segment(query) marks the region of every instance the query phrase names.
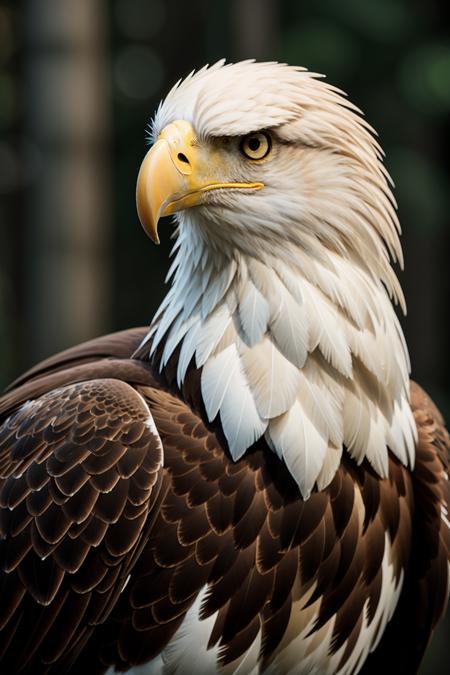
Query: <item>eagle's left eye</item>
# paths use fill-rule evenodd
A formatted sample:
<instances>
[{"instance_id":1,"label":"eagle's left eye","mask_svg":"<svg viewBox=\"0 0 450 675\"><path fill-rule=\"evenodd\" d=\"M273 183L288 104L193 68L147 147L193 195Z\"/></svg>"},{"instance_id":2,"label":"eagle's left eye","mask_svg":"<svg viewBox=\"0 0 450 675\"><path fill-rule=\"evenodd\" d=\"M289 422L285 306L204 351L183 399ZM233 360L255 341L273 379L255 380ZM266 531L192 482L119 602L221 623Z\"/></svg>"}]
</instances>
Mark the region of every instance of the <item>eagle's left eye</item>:
<instances>
[{"instance_id":1,"label":"eagle's left eye","mask_svg":"<svg viewBox=\"0 0 450 675\"><path fill-rule=\"evenodd\" d=\"M241 152L248 158L254 160L260 160L266 157L269 153L271 149L271 140L269 135L264 132L250 133L242 139L240 146Z\"/></svg>"}]
</instances>

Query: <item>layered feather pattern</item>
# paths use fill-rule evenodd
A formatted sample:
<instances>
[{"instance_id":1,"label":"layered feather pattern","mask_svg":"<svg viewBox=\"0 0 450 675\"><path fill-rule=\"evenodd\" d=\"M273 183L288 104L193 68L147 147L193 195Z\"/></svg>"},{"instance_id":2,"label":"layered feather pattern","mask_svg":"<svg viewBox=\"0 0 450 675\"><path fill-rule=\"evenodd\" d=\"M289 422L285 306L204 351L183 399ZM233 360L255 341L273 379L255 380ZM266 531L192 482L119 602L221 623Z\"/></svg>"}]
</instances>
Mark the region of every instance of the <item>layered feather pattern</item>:
<instances>
[{"instance_id":1,"label":"layered feather pattern","mask_svg":"<svg viewBox=\"0 0 450 675\"><path fill-rule=\"evenodd\" d=\"M202 397L209 420L220 419L233 458L238 459L264 432L270 446L286 463L306 499L315 485L326 486L338 468L343 446L359 464L366 457L380 476L386 476L388 447L405 465L414 461L414 422L407 412L409 407L407 388L409 361L392 306L383 286L361 270L357 273L336 256L329 254L327 263L306 265L302 275L293 267L278 260L270 266L244 257L229 262L223 261L225 269L210 269L211 291L216 303L205 316L201 294L188 319L184 319L184 310L170 321L164 309L161 320L168 328L163 338L158 327L153 338L152 350L163 342L161 368L165 365L178 347L177 378L180 387L191 365L201 368ZM200 282L200 275L189 257L177 254L175 276ZM359 285L354 293L337 283L337 274L344 274L348 267L350 279ZM224 275L221 281L213 275Z\"/></svg>"}]
</instances>

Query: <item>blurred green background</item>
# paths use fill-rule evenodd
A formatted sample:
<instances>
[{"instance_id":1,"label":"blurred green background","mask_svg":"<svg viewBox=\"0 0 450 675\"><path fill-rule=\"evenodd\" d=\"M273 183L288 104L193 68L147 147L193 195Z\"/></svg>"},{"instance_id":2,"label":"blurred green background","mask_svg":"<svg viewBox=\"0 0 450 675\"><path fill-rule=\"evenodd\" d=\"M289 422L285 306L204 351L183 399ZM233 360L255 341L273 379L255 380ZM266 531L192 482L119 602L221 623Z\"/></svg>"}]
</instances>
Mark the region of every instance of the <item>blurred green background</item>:
<instances>
[{"instance_id":1,"label":"blurred green background","mask_svg":"<svg viewBox=\"0 0 450 675\"><path fill-rule=\"evenodd\" d=\"M33 0L0 3L0 386L42 357L94 335L149 322L165 291L163 284L170 247L171 222L160 225L161 247L153 247L139 226L134 207L135 178L145 150L145 129L162 95L181 75L224 56L231 60L250 57L288 61L326 74L330 82L345 90L379 132L387 166L396 184L406 264L400 277L408 302L408 316L403 322L412 358L413 376L427 388L450 420L449 367L449 245L450 49L447 1L391 0L239 0L210 2L199 0ZM448 672L445 627L436 636L421 673L432 675Z\"/></svg>"}]
</instances>

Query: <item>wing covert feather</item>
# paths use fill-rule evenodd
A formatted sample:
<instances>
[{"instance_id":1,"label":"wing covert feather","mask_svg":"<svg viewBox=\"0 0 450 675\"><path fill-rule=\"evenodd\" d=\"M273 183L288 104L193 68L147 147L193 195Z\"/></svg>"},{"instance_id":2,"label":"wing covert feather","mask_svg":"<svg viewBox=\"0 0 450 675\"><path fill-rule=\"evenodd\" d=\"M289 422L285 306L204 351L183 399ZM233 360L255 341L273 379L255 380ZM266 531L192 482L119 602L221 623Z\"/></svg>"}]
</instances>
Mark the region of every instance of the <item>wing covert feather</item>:
<instances>
[{"instance_id":1,"label":"wing covert feather","mask_svg":"<svg viewBox=\"0 0 450 675\"><path fill-rule=\"evenodd\" d=\"M95 626L107 617L130 573L136 550L145 539L148 517L160 486L163 452L161 442L146 402L138 392L125 382L113 379L97 379L58 388L22 405L6 419L0 429L0 555L2 604L0 608L0 650L3 654L2 666L8 665L10 672L24 672L37 649L43 672L65 653L65 658L84 644ZM14 626L21 618L20 629Z\"/></svg>"},{"instance_id":2,"label":"wing covert feather","mask_svg":"<svg viewBox=\"0 0 450 675\"><path fill-rule=\"evenodd\" d=\"M448 518L450 510L450 437L441 414L429 396L415 382L411 382L411 405L418 431L415 465L412 475L414 506L412 517L413 540L409 558L409 564L402 594L396 611L384 634L376 651L370 655L362 670L360 675L373 675L379 673L389 658L390 667L399 675L407 675L418 671L425 651L439 620L445 613L448 599L450 552L450 528ZM404 549L407 545L400 531L400 542Z\"/></svg>"}]
</instances>

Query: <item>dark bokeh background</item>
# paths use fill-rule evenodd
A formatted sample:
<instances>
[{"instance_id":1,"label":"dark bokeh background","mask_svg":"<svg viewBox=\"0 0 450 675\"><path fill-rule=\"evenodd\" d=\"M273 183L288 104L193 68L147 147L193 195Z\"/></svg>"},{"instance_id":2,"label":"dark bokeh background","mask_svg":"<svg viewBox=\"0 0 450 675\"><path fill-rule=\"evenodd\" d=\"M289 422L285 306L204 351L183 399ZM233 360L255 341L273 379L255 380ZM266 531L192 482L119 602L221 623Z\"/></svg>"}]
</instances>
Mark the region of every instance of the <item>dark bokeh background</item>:
<instances>
[{"instance_id":1,"label":"dark bokeh background","mask_svg":"<svg viewBox=\"0 0 450 675\"><path fill-rule=\"evenodd\" d=\"M41 357L102 332L148 323L164 292L163 282L170 245L170 221L160 227L162 246L154 248L141 230L135 213L134 194L137 169L145 151L145 128L159 100L175 80L207 62L226 56L230 60L248 57L283 60L327 74L330 81L348 92L378 131L387 156L385 162L396 183L407 269L400 275L410 310L404 324L412 359L414 377L426 387L450 419L448 327L450 202L448 149L450 145L450 50L447 1L393 0L239 0L210 2L199 0L30 0L0 3L0 386ZM439 630L421 673L431 675L447 672L445 629Z\"/></svg>"}]
</instances>

